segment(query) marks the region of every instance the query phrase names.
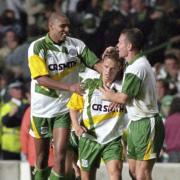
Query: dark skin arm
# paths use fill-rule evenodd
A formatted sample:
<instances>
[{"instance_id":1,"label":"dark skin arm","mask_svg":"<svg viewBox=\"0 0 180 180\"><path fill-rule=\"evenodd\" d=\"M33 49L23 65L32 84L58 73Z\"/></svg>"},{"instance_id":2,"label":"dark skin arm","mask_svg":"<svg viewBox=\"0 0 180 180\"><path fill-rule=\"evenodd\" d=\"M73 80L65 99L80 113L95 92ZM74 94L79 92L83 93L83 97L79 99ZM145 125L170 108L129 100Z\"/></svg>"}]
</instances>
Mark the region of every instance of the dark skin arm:
<instances>
[{"instance_id":1,"label":"dark skin arm","mask_svg":"<svg viewBox=\"0 0 180 180\"><path fill-rule=\"evenodd\" d=\"M47 76L43 76L36 78L36 79L40 85L53 89L63 90L66 91L75 92L79 94L82 94L83 92L83 91L80 86L80 83L70 84L61 83L55 80L54 80Z\"/></svg>"},{"instance_id":2,"label":"dark skin arm","mask_svg":"<svg viewBox=\"0 0 180 180\"><path fill-rule=\"evenodd\" d=\"M95 70L100 73L102 72L102 64L100 60L99 62L94 65L93 68Z\"/></svg>"}]
</instances>

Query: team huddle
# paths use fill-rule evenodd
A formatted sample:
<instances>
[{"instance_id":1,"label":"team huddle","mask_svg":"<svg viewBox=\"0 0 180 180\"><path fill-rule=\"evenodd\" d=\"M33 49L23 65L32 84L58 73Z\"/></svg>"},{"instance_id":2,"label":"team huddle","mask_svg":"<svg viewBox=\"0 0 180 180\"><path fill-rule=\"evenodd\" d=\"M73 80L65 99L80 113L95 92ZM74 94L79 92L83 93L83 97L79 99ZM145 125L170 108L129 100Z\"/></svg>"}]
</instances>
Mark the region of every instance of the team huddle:
<instances>
[{"instance_id":1,"label":"team huddle","mask_svg":"<svg viewBox=\"0 0 180 180\"><path fill-rule=\"evenodd\" d=\"M67 17L61 14L52 13L48 22L49 31L46 36L39 39L31 43L28 53L29 65L32 79L31 86L31 126L30 133L34 138L37 161L36 159L35 180L54 180L75 179L75 177L69 175L72 167L77 172L80 165L80 172L76 174L76 179L87 180L92 180L96 179L96 171L99 166L102 159L106 165L110 180L118 180L122 179L121 175L123 164L123 135L127 118L129 122L127 129L127 154L130 176L136 180L152 180L151 173L155 162L160 152L164 138L164 126L158 111L155 85L156 81L150 64L142 52L143 38L142 32L138 28L126 29L121 32L116 48L110 47L105 50L102 59L97 58L95 54L80 40L68 36L69 32L69 21ZM54 149L54 165L52 169L48 169L48 160L49 148L52 138ZM82 72L82 66L86 66L84 72ZM123 71L123 78L118 77ZM68 158L69 152L73 158ZM76 164L79 159L79 166Z\"/></svg>"}]
</instances>

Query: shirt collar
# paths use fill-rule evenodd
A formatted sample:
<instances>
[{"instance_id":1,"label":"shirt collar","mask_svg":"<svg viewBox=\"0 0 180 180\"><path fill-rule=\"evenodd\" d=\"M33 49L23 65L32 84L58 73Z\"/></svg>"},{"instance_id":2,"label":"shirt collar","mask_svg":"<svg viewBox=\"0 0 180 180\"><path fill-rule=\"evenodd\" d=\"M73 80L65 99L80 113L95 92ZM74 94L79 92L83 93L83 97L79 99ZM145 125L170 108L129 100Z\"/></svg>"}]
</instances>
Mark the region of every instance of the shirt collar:
<instances>
[{"instance_id":1,"label":"shirt collar","mask_svg":"<svg viewBox=\"0 0 180 180\"><path fill-rule=\"evenodd\" d=\"M140 57L144 54L141 52L137 54L136 54L134 58L132 59L130 63L127 62L126 64L127 66L133 64L138 58L139 60L139 56Z\"/></svg>"},{"instance_id":2,"label":"shirt collar","mask_svg":"<svg viewBox=\"0 0 180 180\"><path fill-rule=\"evenodd\" d=\"M48 32L45 37L45 40L47 44L54 44L54 43L50 37L49 38Z\"/></svg>"},{"instance_id":3,"label":"shirt collar","mask_svg":"<svg viewBox=\"0 0 180 180\"><path fill-rule=\"evenodd\" d=\"M47 44L54 45L61 45L61 44L65 42L63 41L59 43L55 43L50 37L48 33L47 33L45 37L45 40Z\"/></svg>"}]
</instances>

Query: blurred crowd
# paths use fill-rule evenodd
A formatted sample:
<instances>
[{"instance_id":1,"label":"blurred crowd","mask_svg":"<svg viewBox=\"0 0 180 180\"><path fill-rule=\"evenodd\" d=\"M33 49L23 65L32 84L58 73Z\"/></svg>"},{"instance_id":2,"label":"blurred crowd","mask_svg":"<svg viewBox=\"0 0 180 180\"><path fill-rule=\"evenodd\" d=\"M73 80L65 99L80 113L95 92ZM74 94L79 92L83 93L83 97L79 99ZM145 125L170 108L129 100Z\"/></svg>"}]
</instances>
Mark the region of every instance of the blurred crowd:
<instances>
[{"instance_id":1,"label":"blurred crowd","mask_svg":"<svg viewBox=\"0 0 180 180\"><path fill-rule=\"evenodd\" d=\"M29 87L30 75L28 66L27 53L29 45L33 40L47 33L47 20L51 12L55 11L64 13L70 18L71 26L71 35L84 41L89 48L100 58L105 48L109 46L116 46L119 35L123 28L137 27L142 30L145 36L144 51L149 59L155 74L157 81L157 92L159 109L164 119L166 134L164 146L159 162L180 162L180 95L180 34L180 0L50 0L0 0L0 129L1 159L27 159L27 149L25 145L28 142L23 140L25 136L22 132L23 123L24 119L30 118L29 112ZM28 134L27 124L25 134Z\"/></svg>"}]
</instances>

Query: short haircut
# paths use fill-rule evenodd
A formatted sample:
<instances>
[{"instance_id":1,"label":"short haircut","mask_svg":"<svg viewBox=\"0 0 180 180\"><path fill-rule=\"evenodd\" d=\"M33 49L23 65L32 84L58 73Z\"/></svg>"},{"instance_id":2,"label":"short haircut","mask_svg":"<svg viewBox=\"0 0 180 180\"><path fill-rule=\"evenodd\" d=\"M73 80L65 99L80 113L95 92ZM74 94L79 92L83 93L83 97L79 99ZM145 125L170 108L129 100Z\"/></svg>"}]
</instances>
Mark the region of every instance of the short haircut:
<instances>
[{"instance_id":1,"label":"short haircut","mask_svg":"<svg viewBox=\"0 0 180 180\"><path fill-rule=\"evenodd\" d=\"M104 55L102 60L104 61L107 57L108 58L118 63L119 66L123 68L124 64L124 59L120 58L119 59L119 54L116 48L113 49L109 52Z\"/></svg>"},{"instance_id":2,"label":"short haircut","mask_svg":"<svg viewBox=\"0 0 180 180\"><path fill-rule=\"evenodd\" d=\"M48 22L48 23L52 23L56 20L59 20L61 18L67 18L67 19L69 18L65 15L61 13L54 12L53 11L49 17Z\"/></svg>"},{"instance_id":3,"label":"short haircut","mask_svg":"<svg viewBox=\"0 0 180 180\"><path fill-rule=\"evenodd\" d=\"M164 60L170 59L176 61L174 62L179 63L178 57L174 54L172 53L168 53L170 54L165 55Z\"/></svg>"},{"instance_id":4,"label":"short haircut","mask_svg":"<svg viewBox=\"0 0 180 180\"><path fill-rule=\"evenodd\" d=\"M136 28L133 28L129 29L124 29L121 33L121 34L125 34L128 41L132 44L133 48L137 50L141 50L143 46L144 41L144 37L142 31L140 29Z\"/></svg>"},{"instance_id":5,"label":"short haircut","mask_svg":"<svg viewBox=\"0 0 180 180\"><path fill-rule=\"evenodd\" d=\"M112 59L116 61L119 61L119 55L116 49L115 48L113 49L109 52L108 52L104 55L103 60L107 58Z\"/></svg>"}]
</instances>

